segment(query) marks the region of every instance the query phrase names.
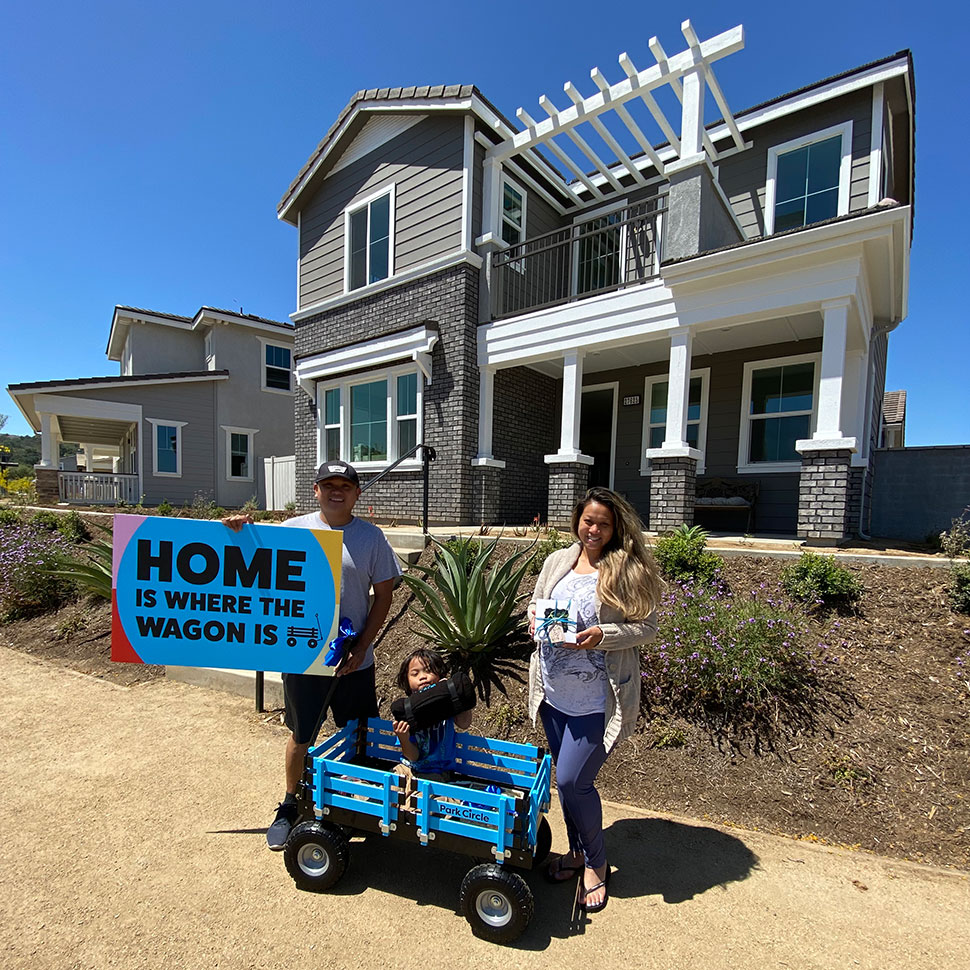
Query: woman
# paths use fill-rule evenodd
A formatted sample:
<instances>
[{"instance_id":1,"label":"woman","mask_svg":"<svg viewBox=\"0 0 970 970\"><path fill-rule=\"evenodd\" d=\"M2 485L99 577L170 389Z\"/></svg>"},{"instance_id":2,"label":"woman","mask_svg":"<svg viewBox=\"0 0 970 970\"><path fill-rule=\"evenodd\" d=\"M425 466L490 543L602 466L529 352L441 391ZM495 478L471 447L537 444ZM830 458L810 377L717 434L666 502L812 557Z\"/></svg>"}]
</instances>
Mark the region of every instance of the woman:
<instances>
[{"instance_id":1,"label":"woman","mask_svg":"<svg viewBox=\"0 0 970 970\"><path fill-rule=\"evenodd\" d=\"M529 608L531 631L535 633L536 602L542 599L571 600L577 615L576 643L554 642L542 635L530 663L529 709L533 720L541 716L556 767L557 784L569 841L569 851L553 862L546 875L552 882L566 881L582 870L583 886L580 903L587 913L600 911L607 905L609 874L604 845L601 802L593 783L614 744L633 733L640 705L639 646L655 637L657 626L654 611L659 599L660 583L657 569L643 539L641 523L631 505L610 489L592 488L574 509L571 525L579 543L551 554L543 565Z\"/></svg>"}]
</instances>

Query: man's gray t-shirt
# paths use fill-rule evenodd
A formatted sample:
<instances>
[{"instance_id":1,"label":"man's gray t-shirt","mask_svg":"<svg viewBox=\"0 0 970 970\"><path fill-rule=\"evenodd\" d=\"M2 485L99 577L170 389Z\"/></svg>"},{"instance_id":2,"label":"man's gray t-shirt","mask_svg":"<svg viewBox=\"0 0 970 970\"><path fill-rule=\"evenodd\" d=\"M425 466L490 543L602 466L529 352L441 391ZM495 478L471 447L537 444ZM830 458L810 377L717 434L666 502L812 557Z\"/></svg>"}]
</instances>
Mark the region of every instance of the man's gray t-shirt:
<instances>
[{"instance_id":1,"label":"man's gray t-shirt","mask_svg":"<svg viewBox=\"0 0 970 970\"><path fill-rule=\"evenodd\" d=\"M372 585L400 576L401 572L397 559L382 531L370 523L355 517L341 530L343 537L340 616L349 618L355 631L361 633L370 608L369 593ZM281 525L291 527L330 530L330 526L324 523L318 511L286 520ZM374 663L374 645L370 643L359 669L367 668Z\"/></svg>"}]
</instances>

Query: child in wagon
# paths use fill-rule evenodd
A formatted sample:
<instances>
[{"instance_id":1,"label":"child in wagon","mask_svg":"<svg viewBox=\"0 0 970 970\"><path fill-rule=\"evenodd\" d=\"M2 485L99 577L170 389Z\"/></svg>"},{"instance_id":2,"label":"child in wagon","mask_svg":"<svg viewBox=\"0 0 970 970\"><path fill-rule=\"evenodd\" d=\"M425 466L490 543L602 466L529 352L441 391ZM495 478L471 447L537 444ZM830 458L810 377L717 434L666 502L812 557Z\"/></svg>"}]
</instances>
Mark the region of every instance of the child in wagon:
<instances>
[{"instance_id":1,"label":"child in wagon","mask_svg":"<svg viewBox=\"0 0 970 970\"><path fill-rule=\"evenodd\" d=\"M424 729L412 730L407 721L394 719L392 727L402 749L402 763L395 767L395 772L406 779L406 797L410 796L414 778L442 781L449 781L456 764L455 727L466 731L472 723L472 710L466 710ZM445 662L439 653L425 648L415 649L400 666L397 682L408 696L436 685L446 674Z\"/></svg>"}]
</instances>

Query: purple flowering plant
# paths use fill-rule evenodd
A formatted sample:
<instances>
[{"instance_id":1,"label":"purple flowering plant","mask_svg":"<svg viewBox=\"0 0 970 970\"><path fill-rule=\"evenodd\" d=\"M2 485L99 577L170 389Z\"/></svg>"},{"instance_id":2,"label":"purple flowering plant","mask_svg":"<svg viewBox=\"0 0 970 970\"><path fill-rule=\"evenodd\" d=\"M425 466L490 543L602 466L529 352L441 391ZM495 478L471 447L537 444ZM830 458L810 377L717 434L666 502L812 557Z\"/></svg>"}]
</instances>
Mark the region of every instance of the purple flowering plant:
<instances>
[{"instance_id":1,"label":"purple flowering plant","mask_svg":"<svg viewBox=\"0 0 970 970\"><path fill-rule=\"evenodd\" d=\"M792 606L780 589L770 589L764 584L749 594L737 595L717 579L709 584L685 582L669 584L659 606L659 629L655 641L642 648L642 700L648 714L660 710L730 726L776 720L783 708L801 707L816 688L819 665L826 661L826 643L811 644L808 625L802 611Z\"/></svg>"},{"instance_id":2,"label":"purple flowering plant","mask_svg":"<svg viewBox=\"0 0 970 970\"><path fill-rule=\"evenodd\" d=\"M55 608L73 593L73 585L68 581L47 571L62 557L68 555L70 544L60 534L27 522L11 521L0 527L0 622L36 615Z\"/></svg>"}]
</instances>

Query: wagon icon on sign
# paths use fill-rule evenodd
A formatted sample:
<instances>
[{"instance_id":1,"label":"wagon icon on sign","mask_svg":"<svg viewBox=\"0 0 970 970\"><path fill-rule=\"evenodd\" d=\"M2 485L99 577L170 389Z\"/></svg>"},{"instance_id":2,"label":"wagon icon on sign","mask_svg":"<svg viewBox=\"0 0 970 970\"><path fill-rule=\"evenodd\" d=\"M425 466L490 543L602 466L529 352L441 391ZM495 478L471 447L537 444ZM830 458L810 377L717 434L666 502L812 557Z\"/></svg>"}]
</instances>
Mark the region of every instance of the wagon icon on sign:
<instances>
[{"instance_id":1,"label":"wagon icon on sign","mask_svg":"<svg viewBox=\"0 0 970 970\"><path fill-rule=\"evenodd\" d=\"M291 647L297 646L298 638L303 638L307 640L306 646L311 649L317 648L319 632L314 628L289 626L287 629L287 645Z\"/></svg>"}]
</instances>

